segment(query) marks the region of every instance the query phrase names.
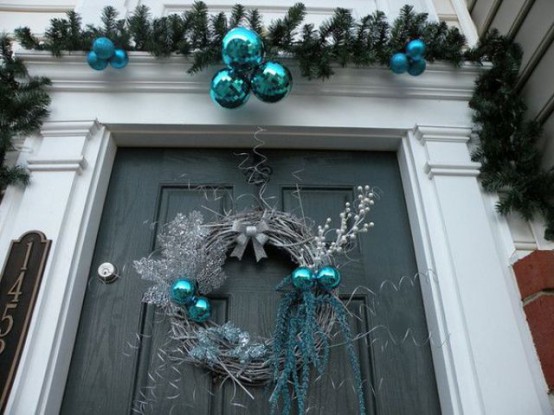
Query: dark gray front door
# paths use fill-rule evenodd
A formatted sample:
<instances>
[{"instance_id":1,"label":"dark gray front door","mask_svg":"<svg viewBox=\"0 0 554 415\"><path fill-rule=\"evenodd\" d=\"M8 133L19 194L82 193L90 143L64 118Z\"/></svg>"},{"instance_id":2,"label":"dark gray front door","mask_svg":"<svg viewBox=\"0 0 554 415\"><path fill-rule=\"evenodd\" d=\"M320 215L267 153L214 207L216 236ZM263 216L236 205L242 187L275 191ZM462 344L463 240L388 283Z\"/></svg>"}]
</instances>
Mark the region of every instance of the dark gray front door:
<instances>
[{"instance_id":1,"label":"dark gray front door","mask_svg":"<svg viewBox=\"0 0 554 415\"><path fill-rule=\"evenodd\" d=\"M222 385L205 370L172 363L166 354L169 324L153 307L140 301L149 284L139 278L132 265L133 260L146 256L155 249L155 236L162 224L172 220L178 212L203 211L209 220L211 211L241 210L253 205L256 189L247 183L237 164L242 160L229 150L119 149L104 209L62 408L62 414L249 414L260 415L268 413L267 399L271 391L266 388L252 388L253 400L229 381ZM346 299L360 285L372 290L357 290L349 307L361 316L351 321L355 333L370 333L355 344L362 366L368 411L372 414L438 414L440 410L419 284L406 278L399 286L400 277L413 277L417 272L402 186L395 154L329 151L274 151L266 150L273 173L265 196L278 208L311 218L320 224L330 215L336 222L345 202L353 198L356 186L369 184L380 189L381 196L370 215L376 226L362 237L348 264L342 268L343 280L341 293ZM231 321L254 334L270 337L279 296L273 289L295 266L281 251L268 249L269 258L257 264L248 250L243 260L229 259L225 268L230 277L218 291L210 294L216 322ZM348 358L342 347L334 347L327 373L311 382L308 414L357 414L357 401L353 389ZM115 283L106 286L97 278L96 269L106 260L118 266L121 276Z\"/></svg>"}]
</instances>

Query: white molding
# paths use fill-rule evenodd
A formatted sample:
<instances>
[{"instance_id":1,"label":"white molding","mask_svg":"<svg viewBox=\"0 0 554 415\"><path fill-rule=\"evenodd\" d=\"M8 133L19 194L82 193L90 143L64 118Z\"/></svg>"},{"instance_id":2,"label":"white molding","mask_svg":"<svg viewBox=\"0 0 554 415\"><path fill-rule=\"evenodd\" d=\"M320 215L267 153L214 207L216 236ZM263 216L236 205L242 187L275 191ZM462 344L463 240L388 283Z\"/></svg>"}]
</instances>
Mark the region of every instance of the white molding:
<instances>
[{"instance_id":1,"label":"white molding","mask_svg":"<svg viewBox=\"0 0 554 415\"><path fill-rule=\"evenodd\" d=\"M429 175L427 176L431 179L436 176L468 176L477 177L480 172L480 163L474 163L463 165L457 165L434 163L430 163L426 162L424 166L424 171Z\"/></svg>"},{"instance_id":2,"label":"white molding","mask_svg":"<svg viewBox=\"0 0 554 415\"><path fill-rule=\"evenodd\" d=\"M273 4L252 6L252 7L257 9L262 14L279 14L285 16L292 4L288 5L278 5L274 3ZM193 3L163 3L162 10L162 15L165 15L173 13L181 13L188 10L191 10ZM306 11L307 15L320 15L325 17L329 17L333 15L337 5L326 7L306 6ZM215 4L209 3L209 11L214 14L219 12L230 13L235 5L233 4ZM246 9L250 9L251 7L245 4ZM347 8L348 10L352 11L352 8Z\"/></svg>"},{"instance_id":3,"label":"white molding","mask_svg":"<svg viewBox=\"0 0 554 415\"><path fill-rule=\"evenodd\" d=\"M47 159L27 159L27 166L28 170L32 172L43 171L75 171L80 174L87 164L85 159L82 155L81 157L73 159L59 159L55 160Z\"/></svg>"},{"instance_id":4,"label":"white molding","mask_svg":"<svg viewBox=\"0 0 554 415\"><path fill-rule=\"evenodd\" d=\"M16 55L25 60L32 74L46 76L52 80L51 90L63 92L156 92L202 94L206 93L206 86L218 68L209 69L195 75L190 75L185 72L191 67L191 60L176 55L163 59L158 59L145 52L130 52L130 65L122 71L109 68L103 71L92 71L86 63L85 53L73 52L61 58L54 57L48 52L19 50ZM301 77L298 64L290 59L282 59L291 70L294 78L293 94L312 96L348 96L357 97L446 99L466 101L470 99L473 93L475 76L487 67L471 64L463 64L459 69L444 63L429 64L425 73L419 77L401 76L391 73L388 68L379 66L364 68L355 67L343 68L334 64L335 77L327 81L314 80L310 81ZM59 69L63 63L64 69L62 73Z\"/></svg>"},{"instance_id":5,"label":"white molding","mask_svg":"<svg viewBox=\"0 0 554 415\"><path fill-rule=\"evenodd\" d=\"M35 4L29 3L25 4L17 3L10 3L0 2L0 11L9 12L39 13L45 13L49 14L54 13L64 13L74 9L74 5L68 4Z\"/></svg>"},{"instance_id":6,"label":"white molding","mask_svg":"<svg viewBox=\"0 0 554 415\"><path fill-rule=\"evenodd\" d=\"M471 16L466 0L450 0L455 10L462 33L465 35L467 43L469 47L475 47L479 39L478 33L474 22Z\"/></svg>"},{"instance_id":7,"label":"white molding","mask_svg":"<svg viewBox=\"0 0 554 415\"><path fill-rule=\"evenodd\" d=\"M454 348L453 363L459 386L461 414L491 414L548 413L541 382L531 357L533 346L522 331L522 312L513 283L508 283L508 257L514 251L506 221L493 210L490 196L484 196L476 177L479 164L471 162L467 145L471 131L467 128L431 127L424 126L414 128L411 141L416 173L420 177L418 190L421 194L423 214L428 228L431 249L427 257L419 258L427 267L430 261L438 277L448 331L451 335L449 345ZM513 400L504 394L508 389L519 395ZM426 181L421 179L424 172L433 180ZM434 302L426 301L426 306L431 306ZM416 228L415 237L422 231ZM423 165L423 169L417 169L417 164ZM512 342L510 347L506 348L506 342ZM525 388L532 383L534 388Z\"/></svg>"}]
</instances>

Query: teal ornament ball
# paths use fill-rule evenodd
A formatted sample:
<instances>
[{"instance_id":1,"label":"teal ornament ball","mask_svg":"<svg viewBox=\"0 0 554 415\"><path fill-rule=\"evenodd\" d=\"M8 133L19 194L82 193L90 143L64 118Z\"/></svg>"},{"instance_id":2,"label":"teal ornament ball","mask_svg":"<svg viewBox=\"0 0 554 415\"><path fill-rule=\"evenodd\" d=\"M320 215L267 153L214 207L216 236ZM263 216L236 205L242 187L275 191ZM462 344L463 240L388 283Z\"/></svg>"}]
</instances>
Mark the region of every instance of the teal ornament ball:
<instances>
[{"instance_id":1,"label":"teal ornament ball","mask_svg":"<svg viewBox=\"0 0 554 415\"><path fill-rule=\"evenodd\" d=\"M316 279L319 285L326 290L331 290L337 288L341 281L341 276L339 271L335 267L327 266L320 269L319 270L316 276Z\"/></svg>"},{"instance_id":2,"label":"teal ornament ball","mask_svg":"<svg viewBox=\"0 0 554 415\"><path fill-rule=\"evenodd\" d=\"M413 76L418 76L424 72L426 68L426 61L423 59L419 60L415 60L410 62L408 70L408 73Z\"/></svg>"},{"instance_id":3,"label":"teal ornament ball","mask_svg":"<svg viewBox=\"0 0 554 415\"><path fill-rule=\"evenodd\" d=\"M256 68L251 76L250 82L253 94L262 101L268 103L275 103L286 97L291 90L293 81L290 71L284 66L276 62L268 61Z\"/></svg>"},{"instance_id":4,"label":"teal ornament ball","mask_svg":"<svg viewBox=\"0 0 554 415\"><path fill-rule=\"evenodd\" d=\"M420 39L416 39L409 42L406 47L406 55L412 59L414 60L418 60L423 59L425 53L426 47L425 43Z\"/></svg>"},{"instance_id":5,"label":"teal ornament ball","mask_svg":"<svg viewBox=\"0 0 554 415\"><path fill-rule=\"evenodd\" d=\"M179 305L188 305L193 302L193 299L196 292L196 286L195 282L190 280L186 278L182 278L173 282L170 289L170 295L172 302L173 302Z\"/></svg>"},{"instance_id":6,"label":"teal ornament ball","mask_svg":"<svg viewBox=\"0 0 554 415\"><path fill-rule=\"evenodd\" d=\"M298 289L303 290L311 289L315 284L315 276L312 270L306 267L299 267L294 270L291 275L291 278L293 286Z\"/></svg>"},{"instance_id":7,"label":"teal ornament ball","mask_svg":"<svg viewBox=\"0 0 554 415\"><path fill-rule=\"evenodd\" d=\"M87 55L87 62L90 67L94 69L99 71L104 69L108 66L108 61L104 59L99 58L97 54L93 51L90 51Z\"/></svg>"},{"instance_id":8,"label":"teal ornament ball","mask_svg":"<svg viewBox=\"0 0 554 415\"><path fill-rule=\"evenodd\" d=\"M404 73L408 70L409 64L408 57L403 53L396 53L391 57L390 62L390 67L392 72L396 74L400 74Z\"/></svg>"},{"instance_id":9,"label":"teal ornament ball","mask_svg":"<svg viewBox=\"0 0 554 415\"><path fill-rule=\"evenodd\" d=\"M127 66L127 65L129 61L128 55L126 51L122 49L116 49L113 56L112 57L109 62L112 67L116 69L121 69Z\"/></svg>"},{"instance_id":10,"label":"teal ornament ball","mask_svg":"<svg viewBox=\"0 0 554 415\"><path fill-rule=\"evenodd\" d=\"M115 50L115 46L111 40L105 37L101 37L94 40L93 44L92 49L100 59L104 59L107 60L111 58L114 54Z\"/></svg>"},{"instance_id":11,"label":"teal ornament ball","mask_svg":"<svg viewBox=\"0 0 554 415\"><path fill-rule=\"evenodd\" d=\"M211 306L208 299L204 297L194 297L192 302L187 308L188 318L198 323L201 323L206 321L210 318L211 314Z\"/></svg>"},{"instance_id":12,"label":"teal ornament ball","mask_svg":"<svg viewBox=\"0 0 554 415\"><path fill-rule=\"evenodd\" d=\"M248 81L238 74L238 72L228 69L223 69L216 73L211 82L210 96L214 102L223 107L229 109L235 109L245 104L248 100L250 96L250 89Z\"/></svg>"},{"instance_id":13,"label":"teal ornament ball","mask_svg":"<svg viewBox=\"0 0 554 415\"><path fill-rule=\"evenodd\" d=\"M264 55L264 45L262 39L255 31L242 27L238 27L229 31L223 39L222 50L222 55L224 63L230 68L241 71L250 71L262 63Z\"/></svg>"}]
</instances>

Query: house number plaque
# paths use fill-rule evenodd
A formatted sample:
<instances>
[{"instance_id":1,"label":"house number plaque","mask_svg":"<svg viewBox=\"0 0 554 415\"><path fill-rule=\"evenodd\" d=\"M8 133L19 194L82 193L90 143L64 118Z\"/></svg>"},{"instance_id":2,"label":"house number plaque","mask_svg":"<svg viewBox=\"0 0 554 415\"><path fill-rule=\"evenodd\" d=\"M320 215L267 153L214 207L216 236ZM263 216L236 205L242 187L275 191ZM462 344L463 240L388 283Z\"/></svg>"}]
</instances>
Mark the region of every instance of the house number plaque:
<instances>
[{"instance_id":1,"label":"house number plaque","mask_svg":"<svg viewBox=\"0 0 554 415\"><path fill-rule=\"evenodd\" d=\"M42 232L32 231L24 234L17 240L12 241L3 272L0 277L0 414L4 412L24 345L30 321L42 278L51 243Z\"/></svg>"}]
</instances>

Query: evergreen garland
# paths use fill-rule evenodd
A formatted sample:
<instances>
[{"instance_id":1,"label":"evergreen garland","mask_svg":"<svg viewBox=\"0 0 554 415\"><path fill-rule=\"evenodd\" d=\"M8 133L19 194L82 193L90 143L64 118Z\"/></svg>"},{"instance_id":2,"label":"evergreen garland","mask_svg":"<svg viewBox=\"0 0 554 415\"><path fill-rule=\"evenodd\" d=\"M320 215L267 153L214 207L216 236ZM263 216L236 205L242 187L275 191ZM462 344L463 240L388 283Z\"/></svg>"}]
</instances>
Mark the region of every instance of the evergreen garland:
<instances>
[{"instance_id":1,"label":"evergreen garland","mask_svg":"<svg viewBox=\"0 0 554 415\"><path fill-rule=\"evenodd\" d=\"M392 54L403 50L409 39L420 38L427 44L426 61L442 60L458 65L465 60L473 62L492 61L493 67L479 76L470 106L475 111L474 118L479 142L472 159L483 163L480 177L485 190L499 192L501 197L498 208L503 215L516 210L526 219L531 219L535 213L541 213L547 221L545 238L554 241L554 169L546 171L540 168L540 155L534 146L541 131L537 122L524 120L525 107L515 87L521 60L521 50L513 41L492 31L483 37L477 47L464 52L465 37L455 28L450 28L443 22L428 22L426 13L416 13L411 6L404 6L396 20L390 25L383 12L377 11L356 21L349 10L337 7L333 16L317 28L310 24L303 24L307 11L303 4L297 3L289 9L285 16L272 22L269 27L264 29L259 11L246 9L242 4L234 6L229 18L223 13L210 15L205 3L197 0L190 10L180 15L152 18L147 6L138 6L129 19L118 19L114 7L106 7L102 14L102 27L88 26L83 28L78 14L70 11L65 19L53 19L42 43L26 28L16 29L16 38L25 48L50 51L58 57L65 51L88 51L94 38L106 35L120 48L130 51L145 51L157 56L167 56L174 53L193 58L189 73L196 73L211 65L221 63L221 40L229 29L238 25L249 26L263 37L268 59L284 54L297 59L302 76L312 79L326 79L333 75L333 64L365 66L378 64L387 65Z\"/></svg>"},{"instance_id":2,"label":"evergreen garland","mask_svg":"<svg viewBox=\"0 0 554 415\"><path fill-rule=\"evenodd\" d=\"M27 184L30 176L22 166L6 167L5 162L7 152L15 150L13 142L15 138L30 134L39 129L43 121L48 114L48 106L50 102L50 98L45 88L51 82L46 78L29 76L23 62L19 59L14 57L11 44L12 40L6 34L0 34L0 191L4 190L10 184Z\"/></svg>"}]
</instances>

